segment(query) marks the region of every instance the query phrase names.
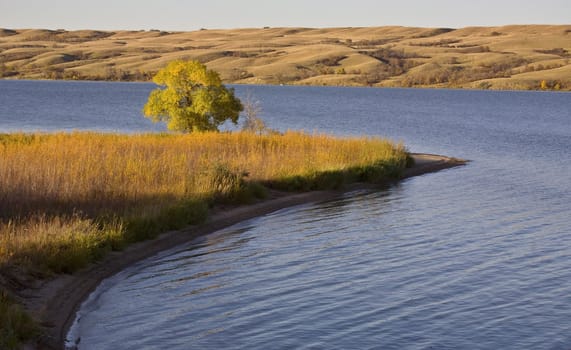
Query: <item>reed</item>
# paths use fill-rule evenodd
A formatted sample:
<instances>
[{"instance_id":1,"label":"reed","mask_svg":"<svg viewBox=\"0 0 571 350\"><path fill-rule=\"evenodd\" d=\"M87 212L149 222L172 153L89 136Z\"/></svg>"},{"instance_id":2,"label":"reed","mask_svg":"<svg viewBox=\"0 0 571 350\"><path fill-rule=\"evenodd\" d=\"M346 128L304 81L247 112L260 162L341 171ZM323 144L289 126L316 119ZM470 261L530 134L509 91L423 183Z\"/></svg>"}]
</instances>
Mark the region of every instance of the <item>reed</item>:
<instances>
[{"instance_id":1,"label":"reed","mask_svg":"<svg viewBox=\"0 0 571 350\"><path fill-rule=\"evenodd\" d=\"M92 133L18 134L0 135L0 265L15 264L50 273L71 272L98 258L111 249L121 249L126 243L152 237L161 231L178 228L205 220L209 206L219 202L247 202L264 195L266 188L301 190L336 188L353 181L379 181L389 177L396 177L406 164L407 154L403 146L379 138L336 138L325 135L296 132L268 135L241 132L233 133L119 135Z\"/></svg>"}]
</instances>

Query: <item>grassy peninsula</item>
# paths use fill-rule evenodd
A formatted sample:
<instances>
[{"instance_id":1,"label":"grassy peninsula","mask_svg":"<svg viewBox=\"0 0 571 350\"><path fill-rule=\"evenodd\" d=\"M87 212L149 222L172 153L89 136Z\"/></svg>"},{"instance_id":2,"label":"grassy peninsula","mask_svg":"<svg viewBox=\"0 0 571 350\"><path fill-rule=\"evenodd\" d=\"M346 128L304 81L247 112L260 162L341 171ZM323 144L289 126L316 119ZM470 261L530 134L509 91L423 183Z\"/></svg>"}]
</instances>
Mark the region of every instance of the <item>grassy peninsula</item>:
<instances>
[{"instance_id":1,"label":"grassy peninsula","mask_svg":"<svg viewBox=\"0 0 571 350\"><path fill-rule=\"evenodd\" d=\"M224 30L205 29L191 32L169 32L157 30L127 31L0 29L0 77L9 78L110 80L148 80L168 62L177 59L195 59L220 73L225 83L256 84L288 84L398 87L429 87L536 90L571 90L571 25L514 25L497 27L437 28L387 27L353 28L264 28Z\"/></svg>"},{"instance_id":2,"label":"grassy peninsula","mask_svg":"<svg viewBox=\"0 0 571 350\"><path fill-rule=\"evenodd\" d=\"M111 251L120 250L131 243L152 238L163 232L203 222L212 208L250 203L271 195L277 191L301 191L338 188L350 182L379 182L398 178L411 160L403 145L376 138L335 138L330 136L295 132L262 135L250 132L214 133L125 135L90 133L21 134L0 134L0 273L0 348L9 348L37 333L29 318L15 302L18 298L18 289L25 285L28 277L45 278L64 273L71 273L101 258Z\"/></svg>"}]
</instances>

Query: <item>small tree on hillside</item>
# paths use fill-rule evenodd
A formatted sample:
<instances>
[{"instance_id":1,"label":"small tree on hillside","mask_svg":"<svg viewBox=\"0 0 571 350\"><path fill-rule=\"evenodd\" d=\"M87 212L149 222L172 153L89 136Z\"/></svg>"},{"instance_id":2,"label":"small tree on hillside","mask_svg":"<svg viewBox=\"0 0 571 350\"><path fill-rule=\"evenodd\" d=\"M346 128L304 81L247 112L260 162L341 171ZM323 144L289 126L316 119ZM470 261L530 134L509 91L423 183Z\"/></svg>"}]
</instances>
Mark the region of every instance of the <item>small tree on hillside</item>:
<instances>
[{"instance_id":1,"label":"small tree on hillside","mask_svg":"<svg viewBox=\"0 0 571 350\"><path fill-rule=\"evenodd\" d=\"M186 61L178 60L170 63L156 74L153 79L155 83L164 87L152 91L143 110L144 114L154 122L165 121L170 130L185 132L217 131L219 126L228 120L236 124L243 107L239 99L234 96L234 90L223 85L218 73L212 70L208 70L205 65L197 61Z\"/></svg>"}]
</instances>

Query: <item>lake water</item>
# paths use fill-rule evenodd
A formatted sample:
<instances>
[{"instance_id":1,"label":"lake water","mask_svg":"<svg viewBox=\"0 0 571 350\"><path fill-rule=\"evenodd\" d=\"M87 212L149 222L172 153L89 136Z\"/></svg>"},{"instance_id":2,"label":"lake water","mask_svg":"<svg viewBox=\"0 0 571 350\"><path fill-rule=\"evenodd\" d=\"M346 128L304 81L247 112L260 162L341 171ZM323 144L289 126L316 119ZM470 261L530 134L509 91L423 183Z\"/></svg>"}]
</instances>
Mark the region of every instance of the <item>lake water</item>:
<instances>
[{"instance_id":1,"label":"lake water","mask_svg":"<svg viewBox=\"0 0 571 350\"><path fill-rule=\"evenodd\" d=\"M82 308L74 336L81 338L79 349L292 349L571 349L571 167L568 152L571 148L571 95L564 93L348 88L235 86L238 96L252 95L262 103L262 116L271 127L281 130L300 129L346 135L381 135L404 141L412 151L442 154L470 159L470 165L410 179L388 188L350 193L336 200L294 207L236 225L137 264L105 282ZM144 132L165 130L143 119L139 113L153 84L0 81L0 132L19 130L85 130Z\"/></svg>"}]
</instances>

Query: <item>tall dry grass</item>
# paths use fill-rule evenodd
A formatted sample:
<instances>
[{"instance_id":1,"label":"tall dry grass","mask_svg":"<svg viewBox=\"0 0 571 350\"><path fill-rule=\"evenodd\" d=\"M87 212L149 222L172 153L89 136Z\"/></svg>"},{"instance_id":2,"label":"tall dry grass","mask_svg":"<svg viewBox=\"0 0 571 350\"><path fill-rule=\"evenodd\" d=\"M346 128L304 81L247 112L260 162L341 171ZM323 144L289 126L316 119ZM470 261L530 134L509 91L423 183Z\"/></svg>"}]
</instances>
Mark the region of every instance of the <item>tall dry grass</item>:
<instances>
[{"instance_id":1,"label":"tall dry grass","mask_svg":"<svg viewBox=\"0 0 571 350\"><path fill-rule=\"evenodd\" d=\"M36 325L2 289L4 271L15 277L21 273L38 275L70 273L102 257L107 251L120 249L130 242L148 238L166 230L179 228L205 220L210 205L228 201L241 203L263 195L267 187L291 190L305 190L337 187L351 181L377 181L396 176L404 168L408 158L403 146L375 138L338 139L328 136L289 132L283 135L259 135L252 133L219 133L180 135L164 134L126 135L86 133L32 134L0 134L0 347L10 349L36 336Z\"/></svg>"},{"instance_id":2,"label":"tall dry grass","mask_svg":"<svg viewBox=\"0 0 571 350\"><path fill-rule=\"evenodd\" d=\"M30 134L0 135L0 265L15 263L53 272L69 272L100 256L108 249L120 249L126 242L150 237L162 230L176 228L205 219L208 205L216 201L227 200L247 201L249 196L263 194L262 185L283 189L298 190L337 187L348 181L373 180L375 176L394 176L406 163L407 155L403 146L378 138L336 138L329 136L290 132L280 135L260 135L245 133L214 133L179 135L165 134L129 135L86 133Z\"/></svg>"}]
</instances>

